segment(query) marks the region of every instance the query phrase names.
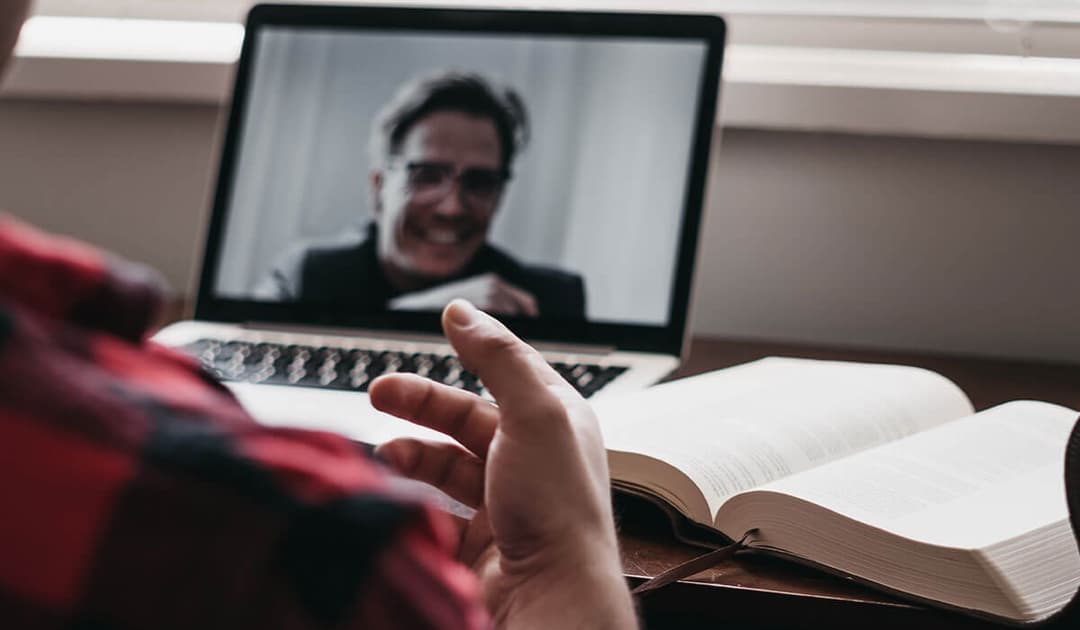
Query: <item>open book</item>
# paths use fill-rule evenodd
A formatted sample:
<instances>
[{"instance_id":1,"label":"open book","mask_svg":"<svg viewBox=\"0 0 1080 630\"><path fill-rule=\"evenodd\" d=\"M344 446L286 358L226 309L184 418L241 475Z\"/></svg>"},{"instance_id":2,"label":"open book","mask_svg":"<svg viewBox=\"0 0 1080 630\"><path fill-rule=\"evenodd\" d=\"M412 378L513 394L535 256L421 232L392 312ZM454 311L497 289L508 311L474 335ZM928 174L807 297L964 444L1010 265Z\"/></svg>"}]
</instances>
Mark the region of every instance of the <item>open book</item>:
<instances>
[{"instance_id":1,"label":"open book","mask_svg":"<svg viewBox=\"0 0 1080 630\"><path fill-rule=\"evenodd\" d=\"M911 367L771 358L596 402L614 485L661 500L692 521L736 539L755 529L747 546L792 557L909 597L1012 623L1040 622L1065 607L1080 585L1080 557L1069 521L1064 486L1064 461L1067 438L1080 413L1060 406L1032 401L1010 402L977 414L959 387L934 372Z\"/></svg>"}]
</instances>

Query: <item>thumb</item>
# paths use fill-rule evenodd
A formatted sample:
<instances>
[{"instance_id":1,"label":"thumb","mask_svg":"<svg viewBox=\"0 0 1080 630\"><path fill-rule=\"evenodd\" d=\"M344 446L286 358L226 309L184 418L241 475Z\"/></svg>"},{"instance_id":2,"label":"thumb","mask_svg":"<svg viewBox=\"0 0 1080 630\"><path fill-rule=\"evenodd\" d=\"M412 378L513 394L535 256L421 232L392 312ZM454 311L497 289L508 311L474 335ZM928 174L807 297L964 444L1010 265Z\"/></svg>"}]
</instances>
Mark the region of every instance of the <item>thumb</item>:
<instances>
[{"instance_id":1,"label":"thumb","mask_svg":"<svg viewBox=\"0 0 1080 630\"><path fill-rule=\"evenodd\" d=\"M476 374L503 409L526 409L546 400L557 402L554 392L563 387L576 396L576 393L533 348L518 338L502 324L464 300L458 299L451 302L443 312L442 322L445 333L466 368Z\"/></svg>"}]
</instances>

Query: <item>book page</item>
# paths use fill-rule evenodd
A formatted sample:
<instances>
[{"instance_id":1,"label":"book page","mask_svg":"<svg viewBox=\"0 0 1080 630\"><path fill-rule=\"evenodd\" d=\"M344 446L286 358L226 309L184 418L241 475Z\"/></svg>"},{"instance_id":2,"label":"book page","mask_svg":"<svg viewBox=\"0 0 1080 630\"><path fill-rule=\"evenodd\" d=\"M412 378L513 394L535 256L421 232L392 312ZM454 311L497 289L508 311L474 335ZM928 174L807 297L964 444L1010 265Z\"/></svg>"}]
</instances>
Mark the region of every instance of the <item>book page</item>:
<instances>
[{"instance_id":1,"label":"book page","mask_svg":"<svg viewBox=\"0 0 1080 630\"><path fill-rule=\"evenodd\" d=\"M1064 486L1064 461L1067 438L1080 413L1047 403L1023 401L1009 403L766 486L761 489L791 495L905 538L948 547L985 548L1068 518Z\"/></svg>"},{"instance_id":2,"label":"book page","mask_svg":"<svg viewBox=\"0 0 1080 630\"><path fill-rule=\"evenodd\" d=\"M668 463L686 475L703 491L712 516L727 497L972 413L970 401L952 382L930 371L900 366L779 358L771 358L665 384L641 392L595 401L607 449L614 451L644 454ZM613 467L612 476L617 480L619 471Z\"/></svg>"}]
</instances>

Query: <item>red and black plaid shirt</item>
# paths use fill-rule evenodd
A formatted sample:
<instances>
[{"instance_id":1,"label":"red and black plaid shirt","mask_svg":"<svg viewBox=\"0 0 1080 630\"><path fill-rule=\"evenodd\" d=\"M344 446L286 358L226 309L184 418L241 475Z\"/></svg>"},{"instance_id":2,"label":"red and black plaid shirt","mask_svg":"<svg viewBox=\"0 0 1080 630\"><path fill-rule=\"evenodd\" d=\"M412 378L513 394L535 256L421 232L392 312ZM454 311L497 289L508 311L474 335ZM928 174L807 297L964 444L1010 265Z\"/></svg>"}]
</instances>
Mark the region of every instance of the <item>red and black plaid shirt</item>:
<instances>
[{"instance_id":1,"label":"red and black plaid shirt","mask_svg":"<svg viewBox=\"0 0 1080 630\"><path fill-rule=\"evenodd\" d=\"M473 575L451 559L456 544L451 526L440 513L390 491L382 474L346 439L323 433L263 427L255 424L224 388L210 379L190 359L146 340L162 301L154 276L72 241L48 236L0 215L0 628L166 629L171 628L471 628L487 626Z\"/></svg>"}]
</instances>

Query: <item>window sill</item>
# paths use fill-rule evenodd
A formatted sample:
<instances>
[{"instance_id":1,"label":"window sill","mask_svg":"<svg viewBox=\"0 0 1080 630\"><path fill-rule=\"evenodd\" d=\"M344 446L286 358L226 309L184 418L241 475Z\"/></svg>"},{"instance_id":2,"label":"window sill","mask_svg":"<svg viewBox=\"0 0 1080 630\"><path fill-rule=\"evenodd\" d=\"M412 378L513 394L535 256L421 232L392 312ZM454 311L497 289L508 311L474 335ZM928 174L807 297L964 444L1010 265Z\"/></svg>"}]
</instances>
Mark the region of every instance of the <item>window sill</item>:
<instances>
[{"instance_id":1,"label":"window sill","mask_svg":"<svg viewBox=\"0 0 1080 630\"><path fill-rule=\"evenodd\" d=\"M1080 58L1025 58L1003 55L855 50L808 47L731 44L727 53L720 119L722 127L814 131L1052 143L1080 143ZM161 103L220 106L228 100L233 68L242 37L242 27L234 24L181 22L139 22L86 18L38 18L29 22L3 93L6 98Z\"/></svg>"}]
</instances>

